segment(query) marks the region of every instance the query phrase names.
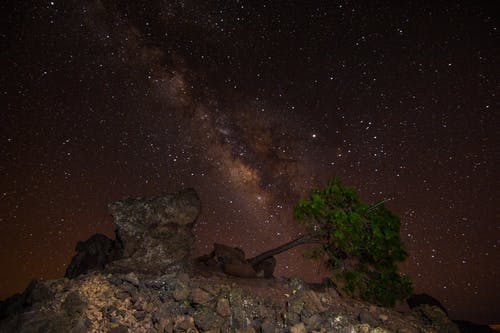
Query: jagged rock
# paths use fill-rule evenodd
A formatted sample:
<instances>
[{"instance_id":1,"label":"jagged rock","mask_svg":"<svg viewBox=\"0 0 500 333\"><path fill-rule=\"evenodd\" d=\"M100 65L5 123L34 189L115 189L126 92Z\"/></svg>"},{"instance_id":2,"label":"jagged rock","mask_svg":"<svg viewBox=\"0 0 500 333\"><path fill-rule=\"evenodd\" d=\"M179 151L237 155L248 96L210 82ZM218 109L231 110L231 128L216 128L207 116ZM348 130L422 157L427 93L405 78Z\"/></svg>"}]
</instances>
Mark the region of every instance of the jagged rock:
<instances>
[{"instance_id":1,"label":"jagged rock","mask_svg":"<svg viewBox=\"0 0 500 333\"><path fill-rule=\"evenodd\" d=\"M174 331L184 331L197 332L195 325L194 318L191 316L187 316L181 315L183 316L179 316L174 319Z\"/></svg>"},{"instance_id":2,"label":"jagged rock","mask_svg":"<svg viewBox=\"0 0 500 333\"><path fill-rule=\"evenodd\" d=\"M192 232L192 227L200 211L200 201L194 189L187 189L174 194L164 194L156 197L146 198L129 198L112 203L108 207L117 227L117 236L123 247L123 254L121 259L110 264L110 270L134 270L138 272L151 273L170 272L177 271L185 266L194 240Z\"/></svg>"},{"instance_id":3,"label":"jagged rock","mask_svg":"<svg viewBox=\"0 0 500 333\"><path fill-rule=\"evenodd\" d=\"M252 331L268 333L313 331L320 332L363 332L367 333L386 332L416 333L421 332L455 332L444 312L437 308L418 310L406 315L350 299L341 298L327 290L312 290L303 282L299 292L295 280L277 280L272 284L267 284L261 297L254 293L259 284L242 287L253 280L234 279L230 280L224 276L214 276L209 278L175 274L163 275L139 280L139 288L123 279L125 274L94 272L74 278L40 282L38 287L30 287L31 306L26 304L0 321L0 332L110 332L125 327L131 332L191 332L206 331L219 332ZM187 296L173 298L176 285L189 292ZM377 320L383 315L391 319L382 322ZM159 296L162 292L168 295L163 299ZM39 289L41 297L32 292ZM236 281L246 281L241 287ZM369 317L359 315L363 310ZM283 296L269 298L269 294Z\"/></svg>"},{"instance_id":4,"label":"jagged rock","mask_svg":"<svg viewBox=\"0 0 500 333\"><path fill-rule=\"evenodd\" d=\"M77 254L72 259L66 271L65 277L74 278L79 275L86 273L90 270L96 269L101 270L110 262L118 258L121 252L121 246L115 241L102 234L95 234L85 241L81 241L77 243L76 250Z\"/></svg>"},{"instance_id":5,"label":"jagged rock","mask_svg":"<svg viewBox=\"0 0 500 333\"><path fill-rule=\"evenodd\" d=\"M371 326L375 327L378 326L378 320L368 311L367 311L364 310L359 313L358 317L360 321L368 324Z\"/></svg>"},{"instance_id":6,"label":"jagged rock","mask_svg":"<svg viewBox=\"0 0 500 333\"><path fill-rule=\"evenodd\" d=\"M196 327L201 330L204 331L210 330L221 326L223 319L220 317L210 308L203 307L198 310L193 314Z\"/></svg>"},{"instance_id":7,"label":"jagged rock","mask_svg":"<svg viewBox=\"0 0 500 333\"><path fill-rule=\"evenodd\" d=\"M172 297L177 301L182 301L187 299L189 295L190 292L188 286L181 282L179 282L176 286L172 294Z\"/></svg>"},{"instance_id":8,"label":"jagged rock","mask_svg":"<svg viewBox=\"0 0 500 333\"><path fill-rule=\"evenodd\" d=\"M407 302L408 306L412 309L419 306L424 304L432 306L436 306L443 310L443 312L447 315L449 314L448 313L444 306L435 298L425 293L420 293L422 294L414 294L409 297L406 302Z\"/></svg>"},{"instance_id":9,"label":"jagged rock","mask_svg":"<svg viewBox=\"0 0 500 333\"><path fill-rule=\"evenodd\" d=\"M220 298L217 303L216 310L219 315L223 317L227 317L231 314L231 310L229 302L226 298L222 297L224 298Z\"/></svg>"},{"instance_id":10,"label":"jagged rock","mask_svg":"<svg viewBox=\"0 0 500 333\"><path fill-rule=\"evenodd\" d=\"M278 332L278 330L277 326L273 321L268 318L266 318L263 323L262 322L261 329L262 333L274 333Z\"/></svg>"},{"instance_id":11,"label":"jagged rock","mask_svg":"<svg viewBox=\"0 0 500 333\"><path fill-rule=\"evenodd\" d=\"M256 273L258 277L270 278L273 277L274 272L276 265L276 260L274 257L270 257L253 266L253 268Z\"/></svg>"},{"instance_id":12,"label":"jagged rock","mask_svg":"<svg viewBox=\"0 0 500 333\"><path fill-rule=\"evenodd\" d=\"M40 281L34 280L28 286L26 290L23 295L24 300L24 304L29 306L35 303L41 302L47 300L52 296L52 292L51 292L49 287L44 283Z\"/></svg>"},{"instance_id":13,"label":"jagged rock","mask_svg":"<svg viewBox=\"0 0 500 333\"><path fill-rule=\"evenodd\" d=\"M138 287L140 282L139 283L139 279L137 276L134 272L131 272L127 274L123 277L123 280L130 283L136 287Z\"/></svg>"},{"instance_id":14,"label":"jagged rock","mask_svg":"<svg viewBox=\"0 0 500 333\"><path fill-rule=\"evenodd\" d=\"M305 326L303 322L296 324L291 327L290 330L291 333L306 333L307 331Z\"/></svg>"},{"instance_id":15,"label":"jagged rock","mask_svg":"<svg viewBox=\"0 0 500 333\"><path fill-rule=\"evenodd\" d=\"M82 314L84 309L87 307L86 303L82 300L78 292L77 291L73 291L68 294L63 302L61 306L68 315L72 316Z\"/></svg>"},{"instance_id":16,"label":"jagged rock","mask_svg":"<svg viewBox=\"0 0 500 333\"><path fill-rule=\"evenodd\" d=\"M193 303L198 304L204 305L208 304L211 300L212 299L211 295L207 292L199 288L195 288L191 293L191 298L193 302Z\"/></svg>"},{"instance_id":17,"label":"jagged rock","mask_svg":"<svg viewBox=\"0 0 500 333\"><path fill-rule=\"evenodd\" d=\"M197 262L202 262L209 266L217 267L227 274L240 277L253 278L259 277L268 278L274 277L273 276L276 264L276 260L274 257L270 257L256 263L253 263L245 258L245 252L241 249L237 247L233 247L218 243L214 243L214 249L210 254L199 257Z\"/></svg>"},{"instance_id":18,"label":"jagged rock","mask_svg":"<svg viewBox=\"0 0 500 333\"><path fill-rule=\"evenodd\" d=\"M413 312L416 314L439 332L448 333L458 333L460 332L456 324L452 322L450 318L446 314L440 307L423 304L413 309Z\"/></svg>"}]
</instances>

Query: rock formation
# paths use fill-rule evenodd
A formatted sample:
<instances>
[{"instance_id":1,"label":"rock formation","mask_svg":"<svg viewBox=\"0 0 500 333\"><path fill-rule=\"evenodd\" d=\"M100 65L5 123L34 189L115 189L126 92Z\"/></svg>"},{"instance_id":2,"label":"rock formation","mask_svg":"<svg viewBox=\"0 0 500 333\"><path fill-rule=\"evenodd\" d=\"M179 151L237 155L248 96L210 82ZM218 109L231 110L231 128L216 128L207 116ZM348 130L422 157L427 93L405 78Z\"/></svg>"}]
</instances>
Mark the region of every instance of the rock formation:
<instances>
[{"instance_id":1,"label":"rock formation","mask_svg":"<svg viewBox=\"0 0 500 333\"><path fill-rule=\"evenodd\" d=\"M95 234L85 241L79 242L76 247L77 254L73 258L66 272L66 277L72 278L92 270L102 270L106 267L107 271L125 272L132 271L154 274L176 271L182 266L187 264L193 241L192 227L200 211L200 201L194 189L187 189L177 193L160 195L155 197L145 198L129 198L112 203L108 206L116 227L116 239L112 240L101 234Z\"/></svg>"},{"instance_id":2,"label":"rock formation","mask_svg":"<svg viewBox=\"0 0 500 333\"><path fill-rule=\"evenodd\" d=\"M180 265L184 265L190 253L194 238L192 232L193 225L200 211L200 201L194 189L187 189L174 194L167 194L150 198L129 198L112 203L108 207L117 228L117 236L123 247L123 253L122 258L112 263L114 270L127 270L134 266L136 271L158 274L178 270Z\"/></svg>"},{"instance_id":3,"label":"rock formation","mask_svg":"<svg viewBox=\"0 0 500 333\"><path fill-rule=\"evenodd\" d=\"M435 306L439 308L446 314L448 314L447 310L445 308L438 300L431 296L425 293L420 293L422 294L416 294L412 295L407 299L407 303L411 309L415 308L422 305L428 305Z\"/></svg>"},{"instance_id":4,"label":"rock formation","mask_svg":"<svg viewBox=\"0 0 500 333\"><path fill-rule=\"evenodd\" d=\"M79 241L75 249L77 253L73 258L66 271L65 277L74 278L89 271L94 269L101 270L109 263L117 259L121 256L121 243L113 240L102 234L95 234L85 241Z\"/></svg>"},{"instance_id":5,"label":"rock formation","mask_svg":"<svg viewBox=\"0 0 500 333\"><path fill-rule=\"evenodd\" d=\"M111 240L99 234L77 245L77 254L68 268L67 278L33 282L24 293L12 297L0 303L0 332L66 332L77 333L90 332L133 333L198 332L363 332L369 333L396 332L416 333L423 332L458 332L457 328L439 308L427 305L405 314L340 296L333 287L313 287L300 280L279 278L265 279L254 278L259 274L269 276L274 270L275 258L260 262L261 267L251 266L240 249L217 244L211 258L224 265L226 271L236 270L234 275L245 276L242 270L248 269L248 278L234 277L215 270L207 270L207 266L194 264L189 258L193 237L191 229L200 209L200 203L194 190L186 190L175 194L165 194L158 197L127 199L116 202L109 206L117 228L117 240Z\"/></svg>"},{"instance_id":6,"label":"rock formation","mask_svg":"<svg viewBox=\"0 0 500 333\"><path fill-rule=\"evenodd\" d=\"M253 264L245 258L245 252L239 248L216 243L214 243L214 250L209 254L198 258L198 262L203 263L209 267L217 267L227 274L240 277L253 278L261 277L268 278L273 277L276 261L274 257L270 257L255 264Z\"/></svg>"}]
</instances>

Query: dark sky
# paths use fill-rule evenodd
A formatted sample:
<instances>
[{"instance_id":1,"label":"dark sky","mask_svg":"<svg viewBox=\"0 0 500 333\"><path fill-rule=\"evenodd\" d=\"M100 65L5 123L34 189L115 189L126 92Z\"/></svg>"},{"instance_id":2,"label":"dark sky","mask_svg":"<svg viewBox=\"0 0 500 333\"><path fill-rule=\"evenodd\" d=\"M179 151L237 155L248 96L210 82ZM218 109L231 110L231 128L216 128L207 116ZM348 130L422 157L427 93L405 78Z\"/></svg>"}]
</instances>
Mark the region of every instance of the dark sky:
<instances>
[{"instance_id":1,"label":"dark sky","mask_svg":"<svg viewBox=\"0 0 500 333\"><path fill-rule=\"evenodd\" d=\"M498 10L494 2L314 1L69 1L9 1L2 3L0 102L0 298L24 289L31 278L61 278L78 242L99 231L111 236L114 230L105 204L127 196L145 196L195 186L204 206L196 228L196 253L208 252L214 241L242 247L250 256L296 237L303 230L290 216L295 202L312 188L324 185L332 176L340 176L345 184L356 187L366 202L392 199L387 205L402 217L402 235L411 256L401 267L413 279L416 292L426 292L440 299L453 317L481 322L500 322L497 303L500 298L499 151L498 84L499 70ZM300 275L311 281L327 272L302 257L303 248L278 256L278 275Z\"/></svg>"}]
</instances>

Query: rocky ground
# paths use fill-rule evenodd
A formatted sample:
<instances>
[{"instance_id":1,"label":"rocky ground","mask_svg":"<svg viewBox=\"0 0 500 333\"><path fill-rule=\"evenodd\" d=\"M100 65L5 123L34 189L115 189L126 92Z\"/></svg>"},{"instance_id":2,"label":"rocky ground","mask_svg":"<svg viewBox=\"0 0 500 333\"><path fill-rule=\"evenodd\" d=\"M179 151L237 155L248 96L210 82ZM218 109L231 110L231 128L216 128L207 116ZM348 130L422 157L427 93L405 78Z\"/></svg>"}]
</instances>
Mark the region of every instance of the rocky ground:
<instances>
[{"instance_id":1,"label":"rocky ground","mask_svg":"<svg viewBox=\"0 0 500 333\"><path fill-rule=\"evenodd\" d=\"M341 295L334 288L307 284L299 279L269 278L245 278L229 276L217 267L208 267L190 258L191 230L199 211L199 201L193 189L151 198L125 199L109 206L117 227L117 237L114 241L102 236L94 236L77 246L77 254L69 266L65 279L33 282L23 294L13 296L0 304L0 332L79 332L109 332L114 333L137 332L290 332L294 333L309 332L459 332L457 327L438 306L420 305L404 313L364 303Z\"/></svg>"},{"instance_id":2,"label":"rocky ground","mask_svg":"<svg viewBox=\"0 0 500 333\"><path fill-rule=\"evenodd\" d=\"M155 276L144 276L133 273L114 273L92 272L73 279L62 279L35 283L14 303L8 313L1 313L4 317L0 325L0 332L138 332L330 332L459 332L440 308L424 305L406 314L341 297L334 289L313 290L299 279L277 279L253 281L246 279L215 274L208 277L190 275L184 272Z\"/></svg>"}]
</instances>

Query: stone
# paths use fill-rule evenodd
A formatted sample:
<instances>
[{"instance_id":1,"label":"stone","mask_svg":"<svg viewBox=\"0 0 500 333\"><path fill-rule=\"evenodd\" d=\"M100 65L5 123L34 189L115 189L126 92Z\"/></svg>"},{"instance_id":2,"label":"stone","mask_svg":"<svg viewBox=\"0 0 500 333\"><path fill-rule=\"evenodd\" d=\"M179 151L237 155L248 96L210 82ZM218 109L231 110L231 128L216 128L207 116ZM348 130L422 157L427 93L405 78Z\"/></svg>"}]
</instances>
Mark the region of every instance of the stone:
<instances>
[{"instance_id":1,"label":"stone","mask_svg":"<svg viewBox=\"0 0 500 333\"><path fill-rule=\"evenodd\" d=\"M175 318L173 327L175 331L189 331L193 332L193 330L196 330L194 319L193 317L189 316L182 315Z\"/></svg>"},{"instance_id":2,"label":"stone","mask_svg":"<svg viewBox=\"0 0 500 333\"><path fill-rule=\"evenodd\" d=\"M61 306L64 310L64 311L70 315L72 315L81 314L86 307L86 303L82 300L78 292L74 291L71 291L66 297L63 302Z\"/></svg>"},{"instance_id":3,"label":"stone","mask_svg":"<svg viewBox=\"0 0 500 333\"><path fill-rule=\"evenodd\" d=\"M360 333L369 333L370 329L370 325L365 323L363 324L359 324L354 327L354 331Z\"/></svg>"},{"instance_id":4,"label":"stone","mask_svg":"<svg viewBox=\"0 0 500 333\"><path fill-rule=\"evenodd\" d=\"M216 311L219 315L223 317L227 317L231 314L231 310L228 299L226 298L220 298L217 303L216 310Z\"/></svg>"},{"instance_id":5,"label":"stone","mask_svg":"<svg viewBox=\"0 0 500 333\"><path fill-rule=\"evenodd\" d=\"M382 321L387 321L389 317L385 314L381 314L377 317Z\"/></svg>"},{"instance_id":6,"label":"stone","mask_svg":"<svg viewBox=\"0 0 500 333\"><path fill-rule=\"evenodd\" d=\"M127 327L122 325L118 325L117 327L110 328L109 331L111 333L128 333L129 331Z\"/></svg>"},{"instance_id":7,"label":"stone","mask_svg":"<svg viewBox=\"0 0 500 333\"><path fill-rule=\"evenodd\" d=\"M192 228L200 210L200 204L198 196L193 189L188 189L172 194L163 194L155 197L143 198L130 198L117 201L107 206L117 228L117 239L122 245L123 249L121 258L110 263L106 269L110 271L132 271L150 274L173 273L186 267L194 239Z\"/></svg>"},{"instance_id":8,"label":"stone","mask_svg":"<svg viewBox=\"0 0 500 333\"><path fill-rule=\"evenodd\" d=\"M127 274L122 278L124 282L125 281L130 283L136 287L138 287L140 282L138 277L137 276L134 272L131 272Z\"/></svg>"},{"instance_id":9,"label":"stone","mask_svg":"<svg viewBox=\"0 0 500 333\"><path fill-rule=\"evenodd\" d=\"M71 330L69 333L86 333L89 331L87 326L85 322L85 320L81 319L77 321L75 325Z\"/></svg>"},{"instance_id":10,"label":"stone","mask_svg":"<svg viewBox=\"0 0 500 333\"><path fill-rule=\"evenodd\" d=\"M377 319L369 312L365 310L364 310L359 313L358 318L361 323L366 323L373 327L379 326L378 325L379 323Z\"/></svg>"},{"instance_id":11,"label":"stone","mask_svg":"<svg viewBox=\"0 0 500 333\"><path fill-rule=\"evenodd\" d=\"M446 314L440 307L424 304L412 309L412 312L418 316L423 320L427 322L439 332L456 333L460 333L459 332L458 326L450 320Z\"/></svg>"},{"instance_id":12,"label":"stone","mask_svg":"<svg viewBox=\"0 0 500 333\"><path fill-rule=\"evenodd\" d=\"M300 323L294 325L290 328L290 332L293 333L305 333L307 332L306 327L304 323L300 322Z\"/></svg>"},{"instance_id":13,"label":"stone","mask_svg":"<svg viewBox=\"0 0 500 333\"><path fill-rule=\"evenodd\" d=\"M103 270L108 263L118 258L121 253L121 248L119 244L113 240L102 234L94 234L88 240L78 242L75 249L77 253L72 259L66 270L65 277L72 279L82 274L84 274L92 270Z\"/></svg>"},{"instance_id":14,"label":"stone","mask_svg":"<svg viewBox=\"0 0 500 333\"><path fill-rule=\"evenodd\" d=\"M193 314L194 320L196 327L203 331L205 331L216 328L220 326L222 322L222 318L217 315L212 309L206 307L202 307Z\"/></svg>"},{"instance_id":15,"label":"stone","mask_svg":"<svg viewBox=\"0 0 500 333\"><path fill-rule=\"evenodd\" d=\"M177 283L173 291L172 296L176 301L183 301L187 299L189 295L189 291L190 293L188 286L181 282Z\"/></svg>"},{"instance_id":16,"label":"stone","mask_svg":"<svg viewBox=\"0 0 500 333\"><path fill-rule=\"evenodd\" d=\"M275 333L278 331L277 327L273 321L271 319L267 318L266 318L262 324L261 327L261 332L264 333Z\"/></svg>"},{"instance_id":17,"label":"stone","mask_svg":"<svg viewBox=\"0 0 500 333\"><path fill-rule=\"evenodd\" d=\"M276 260L274 257L270 257L254 265L253 264L253 268L256 273L258 277L268 278L272 278L273 276L276 265Z\"/></svg>"},{"instance_id":18,"label":"stone","mask_svg":"<svg viewBox=\"0 0 500 333\"><path fill-rule=\"evenodd\" d=\"M47 285L41 281L34 280L30 283L27 288L23 294L24 302L25 305L32 305L36 303L46 301L52 297L52 293Z\"/></svg>"},{"instance_id":19,"label":"stone","mask_svg":"<svg viewBox=\"0 0 500 333\"><path fill-rule=\"evenodd\" d=\"M254 328L250 326L247 327L243 328L241 328L236 330L237 333L256 333L256 332L255 328Z\"/></svg>"},{"instance_id":20,"label":"stone","mask_svg":"<svg viewBox=\"0 0 500 333\"><path fill-rule=\"evenodd\" d=\"M418 294L414 294L409 297L406 302L407 302L408 306L412 309L419 306L424 304L432 306L436 306L440 308L447 315L449 314L448 313L444 306L435 298L425 293L422 293Z\"/></svg>"},{"instance_id":21,"label":"stone","mask_svg":"<svg viewBox=\"0 0 500 333\"><path fill-rule=\"evenodd\" d=\"M199 288L195 288L195 289L191 291L191 298L193 302L193 303L197 304L204 305L208 304L211 300L212 299L211 295L207 292Z\"/></svg>"},{"instance_id":22,"label":"stone","mask_svg":"<svg viewBox=\"0 0 500 333\"><path fill-rule=\"evenodd\" d=\"M134 317L139 321L145 320L143 319L145 318L147 313L144 311L138 311L134 313Z\"/></svg>"},{"instance_id":23,"label":"stone","mask_svg":"<svg viewBox=\"0 0 500 333\"><path fill-rule=\"evenodd\" d=\"M322 325L323 320L321 316L321 315L317 314L314 314L305 320L305 323L308 331L311 331L320 329Z\"/></svg>"},{"instance_id":24,"label":"stone","mask_svg":"<svg viewBox=\"0 0 500 333\"><path fill-rule=\"evenodd\" d=\"M240 277L253 278L257 277L257 274L251 264L246 260L244 251L239 248L217 243L214 243L214 251L206 256L199 258L199 260L208 264L212 261L215 261L215 265L222 268L223 272L227 274Z\"/></svg>"}]
</instances>

